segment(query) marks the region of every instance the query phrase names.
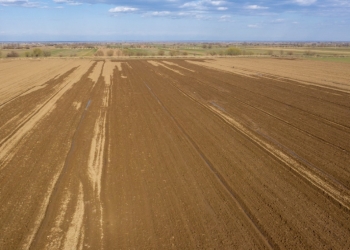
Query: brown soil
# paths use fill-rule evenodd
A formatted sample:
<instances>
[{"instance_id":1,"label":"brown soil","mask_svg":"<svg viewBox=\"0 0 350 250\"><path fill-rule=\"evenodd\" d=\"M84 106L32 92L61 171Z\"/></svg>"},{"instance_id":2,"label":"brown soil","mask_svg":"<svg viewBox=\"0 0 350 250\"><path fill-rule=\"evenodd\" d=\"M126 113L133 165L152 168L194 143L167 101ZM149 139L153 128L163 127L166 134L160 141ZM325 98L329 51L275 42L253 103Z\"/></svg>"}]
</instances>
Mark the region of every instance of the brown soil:
<instances>
[{"instance_id":1,"label":"brown soil","mask_svg":"<svg viewBox=\"0 0 350 250\"><path fill-rule=\"evenodd\" d=\"M262 77L267 78L272 77L282 79L290 79L304 84L313 85L350 92L350 74L349 65L335 62L328 62L304 60L276 60L273 58L220 58L213 60L206 60L205 62L189 60L189 62L212 68L252 77Z\"/></svg>"},{"instance_id":2,"label":"brown soil","mask_svg":"<svg viewBox=\"0 0 350 250\"><path fill-rule=\"evenodd\" d=\"M153 61L142 60L91 62L81 61L67 65L58 77L54 75L41 86L23 95L22 90L33 86L31 80L25 85L24 76L20 87L0 108L0 249L254 249L348 249L350 244L350 96L346 90L326 88L315 79L312 86L294 80L298 75L277 79L276 74L265 77L251 77L215 69L181 60ZM21 68L31 67L30 61L21 61ZM0 63L0 71L9 67L12 63ZM8 87L1 89L9 94ZM347 78L346 74L337 76Z\"/></svg>"}]
</instances>

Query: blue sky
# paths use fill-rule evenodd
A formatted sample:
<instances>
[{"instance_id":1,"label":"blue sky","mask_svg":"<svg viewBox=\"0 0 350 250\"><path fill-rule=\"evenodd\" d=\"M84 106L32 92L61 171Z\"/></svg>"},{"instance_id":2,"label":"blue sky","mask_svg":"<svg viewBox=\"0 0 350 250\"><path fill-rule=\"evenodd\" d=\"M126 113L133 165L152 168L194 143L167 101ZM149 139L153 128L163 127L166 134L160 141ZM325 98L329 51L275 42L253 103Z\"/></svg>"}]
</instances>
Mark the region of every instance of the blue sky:
<instances>
[{"instance_id":1,"label":"blue sky","mask_svg":"<svg viewBox=\"0 0 350 250\"><path fill-rule=\"evenodd\" d=\"M238 1L204 0L193 1L189 0L128 0L0 0L0 41L124 41L128 40L149 41L181 41L185 40L220 41L350 41L350 0L283 0L279 1L265 0Z\"/></svg>"}]
</instances>

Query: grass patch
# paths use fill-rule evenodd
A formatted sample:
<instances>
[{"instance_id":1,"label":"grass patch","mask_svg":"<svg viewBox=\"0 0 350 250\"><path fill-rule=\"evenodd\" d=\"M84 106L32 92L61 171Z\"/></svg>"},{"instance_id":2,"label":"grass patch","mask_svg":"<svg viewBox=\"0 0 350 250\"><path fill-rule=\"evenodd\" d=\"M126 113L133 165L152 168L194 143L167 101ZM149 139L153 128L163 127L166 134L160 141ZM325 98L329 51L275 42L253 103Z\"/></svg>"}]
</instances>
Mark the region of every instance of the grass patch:
<instances>
[{"instance_id":1,"label":"grass patch","mask_svg":"<svg viewBox=\"0 0 350 250\"><path fill-rule=\"evenodd\" d=\"M307 58L305 59L317 61L334 62L346 63L350 63L350 57L309 57L311 58Z\"/></svg>"}]
</instances>

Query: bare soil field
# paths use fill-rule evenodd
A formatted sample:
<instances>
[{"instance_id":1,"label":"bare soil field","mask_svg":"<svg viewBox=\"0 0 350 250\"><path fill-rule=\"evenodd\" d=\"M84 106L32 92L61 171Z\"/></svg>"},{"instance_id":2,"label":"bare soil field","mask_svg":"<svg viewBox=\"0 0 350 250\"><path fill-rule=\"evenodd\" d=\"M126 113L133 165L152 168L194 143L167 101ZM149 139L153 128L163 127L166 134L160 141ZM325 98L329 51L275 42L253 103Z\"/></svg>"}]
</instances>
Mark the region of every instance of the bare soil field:
<instances>
[{"instance_id":1,"label":"bare soil field","mask_svg":"<svg viewBox=\"0 0 350 250\"><path fill-rule=\"evenodd\" d=\"M56 60L38 61L0 61L0 249L350 249L350 103L349 70L333 63L240 58L242 59L194 60L171 59L161 60Z\"/></svg>"},{"instance_id":2,"label":"bare soil field","mask_svg":"<svg viewBox=\"0 0 350 250\"><path fill-rule=\"evenodd\" d=\"M201 62L188 60L189 62L208 67L253 77L259 76L260 77L267 77L272 76L302 82L300 83L315 85L330 88L344 90L350 93L350 70L348 65L343 63L331 62L314 61L292 58L239 58L219 58L211 60L205 60Z\"/></svg>"}]
</instances>

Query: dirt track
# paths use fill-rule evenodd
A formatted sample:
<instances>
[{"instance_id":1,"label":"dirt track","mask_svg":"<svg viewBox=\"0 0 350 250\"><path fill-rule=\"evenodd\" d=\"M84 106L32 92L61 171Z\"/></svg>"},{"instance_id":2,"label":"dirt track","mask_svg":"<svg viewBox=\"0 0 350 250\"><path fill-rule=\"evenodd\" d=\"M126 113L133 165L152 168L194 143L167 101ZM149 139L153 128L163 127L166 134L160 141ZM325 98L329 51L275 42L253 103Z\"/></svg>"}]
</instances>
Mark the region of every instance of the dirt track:
<instances>
[{"instance_id":1,"label":"dirt track","mask_svg":"<svg viewBox=\"0 0 350 250\"><path fill-rule=\"evenodd\" d=\"M6 87L6 82L1 82L0 100L0 249L213 249L350 249L350 95L344 90L306 84L271 75L257 75L252 76L218 70L183 60L136 60L113 62L77 61L71 64L57 60L51 70L60 73L41 83L39 88L31 89L39 84L23 79L8 78L8 83L19 87L14 90ZM10 63L0 63L0 71L10 70Z\"/></svg>"}]
</instances>

